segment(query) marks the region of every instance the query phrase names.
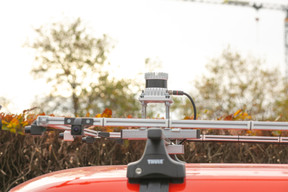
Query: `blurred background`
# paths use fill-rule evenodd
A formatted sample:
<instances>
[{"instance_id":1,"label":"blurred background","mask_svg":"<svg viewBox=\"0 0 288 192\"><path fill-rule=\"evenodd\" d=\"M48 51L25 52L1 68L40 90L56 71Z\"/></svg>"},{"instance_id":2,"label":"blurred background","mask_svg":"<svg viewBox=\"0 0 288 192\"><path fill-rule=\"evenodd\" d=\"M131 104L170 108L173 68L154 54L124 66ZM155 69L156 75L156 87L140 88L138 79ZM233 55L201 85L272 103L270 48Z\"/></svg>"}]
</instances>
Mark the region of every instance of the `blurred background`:
<instances>
[{"instance_id":1,"label":"blurred background","mask_svg":"<svg viewBox=\"0 0 288 192\"><path fill-rule=\"evenodd\" d=\"M169 74L168 89L186 91L193 97L197 108L197 119L212 120L255 120L288 121L287 77L288 79L288 0L120 0L65 0L59 1L11 0L0 2L0 106L0 117L3 125L0 137L0 192L4 192L21 183L37 176L54 171L76 167L118 164L125 164L140 159L145 145L145 141L119 141L102 138L89 145L78 140L68 142L58 139L59 132L49 132L39 137L34 137L24 134L24 127L32 123L38 115L49 114L61 116L120 117L140 117L140 105L138 98L145 84L144 72L165 72ZM189 163L288 163L288 149L281 145L245 143L184 142L185 153L178 158ZM193 109L190 101L184 98L174 98L174 103L171 108L172 119L193 119ZM209 130L202 130L202 134L282 136L287 137L287 133L279 131L229 131ZM157 105L148 107L148 118L164 118L164 107ZM95 127L96 130L111 131L104 128ZM115 132L122 128L113 128Z\"/></svg>"},{"instance_id":2,"label":"blurred background","mask_svg":"<svg viewBox=\"0 0 288 192\"><path fill-rule=\"evenodd\" d=\"M0 16L1 28L0 35L1 87L0 102L2 106L2 112L20 113L25 109L37 106L43 111L58 114L73 114L98 113L107 107L119 115L135 114L139 109L137 99L144 84L143 73L151 71L160 71L169 73L168 88L184 90L191 93L200 109L213 111L214 117L243 108L263 119L263 105L265 109L266 117L277 116L268 104L275 102L284 102L286 95L280 100L281 92L285 91L284 84L286 65L285 59L287 55L285 45L288 28L286 24L288 0L260 0L256 1L226 0L182 0L128 0L118 1L114 0L78 1L42 1L30 0L24 1L0 1ZM176 118L191 114L189 106L177 111Z\"/></svg>"}]
</instances>

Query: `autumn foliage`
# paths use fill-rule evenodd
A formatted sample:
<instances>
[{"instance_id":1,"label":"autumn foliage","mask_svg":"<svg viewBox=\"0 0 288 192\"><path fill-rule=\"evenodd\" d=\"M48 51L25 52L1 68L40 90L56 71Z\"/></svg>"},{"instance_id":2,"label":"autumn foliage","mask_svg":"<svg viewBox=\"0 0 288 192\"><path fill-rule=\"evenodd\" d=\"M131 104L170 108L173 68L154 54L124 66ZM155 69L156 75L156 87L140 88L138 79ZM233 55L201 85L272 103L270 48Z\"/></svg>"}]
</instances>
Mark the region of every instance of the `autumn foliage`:
<instances>
[{"instance_id":1,"label":"autumn foliage","mask_svg":"<svg viewBox=\"0 0 288 192\"><path fill-rule=\"evenodd\" d=\"M59 130L49 132L40 137L33 137L29 135L24 135L24 127L30 124L40 115L47 115L45 114L32 114L33 110L27 110L20 114L10 114L0 113L3 125L2 129L7 131L1 131L0 138L0 191L6 192L14 186L25 181L46 173L59 170L76 167L101 165L122 164L127 164L130 162L138 160L141 156L145 145L145 141L127 141L103 138L99 139L93 144L86 144L77 139L72 142L68 142L58 139ZM188 163L288 163L288 149L282 145L229 143L213 142L184 142L185 154L177 157ZM250 120L251 116L244 110L241 109L232 114L218 118L218 120ZM266 133L264 132L258 133L246 131L244 132L234 132L227 130L214 130L202 130L209 134L248 134L252 135L259 134L265 135L269 134L276 135L284 134L279 132ZM103 117L107 118L112 117L112 110L106 109L101 113L97 114L93 117L99 118ZM100 128L106 131L112 131L116 128ZM86 114L87 117L91 117L91 114ZM185 117L186 120L192 117ZM127 117L132 119L132 116Z\"/></svg>"},{"instance_id":2,"label":"autumn foliage","mask_svg":"<svg viewBox=\"0 0 288 192\"><path fill-rule=\"evenodd\" d=\"M2 120L2 129L5 130L15 133L24 134L24 127L31 124L37 117L39 115L45 115L43 114L39 114L37 115L33 114L29 114L27 113L31 110L24 110L23 113L19 114L10 114L0 113L0 117Z\"/></svg>"},{"instance_id":3,"label":"autumn foliage","mask_svg":"<svg viewBox=\"0 0 288 192\"><path fill-rule=\"evenodd\" d=\"M0 113L0 119L2 119L2 130L9 131L13 133L24 134L24 130L25 126L31 125L37 118L39 116L43 116L47 115L50 116L54 116L53 114L49 114L41 113L37 114L31 113L35 108L31 108L33 109L24 110L21 114L10 114ZM99 118L103 117L107 118L111 118L112 116L112 110L107 108L103 111L104 112L95 115L94 117ZM90 117L90 114L88 113L87 112L86 117Z\"/></svg>"}]
</instances>

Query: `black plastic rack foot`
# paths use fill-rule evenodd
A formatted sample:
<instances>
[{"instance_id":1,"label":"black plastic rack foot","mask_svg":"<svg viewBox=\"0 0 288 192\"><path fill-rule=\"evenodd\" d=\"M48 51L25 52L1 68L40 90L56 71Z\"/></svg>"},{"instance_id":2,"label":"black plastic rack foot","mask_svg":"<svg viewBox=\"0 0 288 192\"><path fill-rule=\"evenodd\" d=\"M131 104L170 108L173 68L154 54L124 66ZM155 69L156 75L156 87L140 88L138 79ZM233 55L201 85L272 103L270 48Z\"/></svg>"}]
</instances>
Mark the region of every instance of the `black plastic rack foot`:
<instances>
[{"instance_id":1,"label":"black plastic rack foot","mask_svg":"<svg viewBox=\"0 0 288 192\"><path fill-rule=\"evenodd\" d=\"M127 171L127 176L129 183L140 183L140 192L149 192L153 191L162 192L169 192L169 183L183 183L185 176L185 163L177 161L172 159L168 154L165 147L165 142L163 138L163 133L162 129L158 128L149 128L148 132L145 150L141 159L135 162L128 164Z\"/></svg>"}]
</instances>

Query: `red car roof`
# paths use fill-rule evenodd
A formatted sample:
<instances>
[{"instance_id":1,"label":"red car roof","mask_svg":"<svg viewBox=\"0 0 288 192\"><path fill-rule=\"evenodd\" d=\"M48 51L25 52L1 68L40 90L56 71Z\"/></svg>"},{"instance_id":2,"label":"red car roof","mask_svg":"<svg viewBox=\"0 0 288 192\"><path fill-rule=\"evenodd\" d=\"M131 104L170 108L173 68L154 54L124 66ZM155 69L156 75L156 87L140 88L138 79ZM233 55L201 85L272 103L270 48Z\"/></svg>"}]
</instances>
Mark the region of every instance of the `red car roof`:
<instances>
[{"instance_id":1,"label":"red car roof","mask_svg":"<svg viewBox=\"0 0 288 192\"><path fill-rule=\"evenodd\" d=\"M288 165L254 164L186 164L186 176L184 184L169 184L169 191L172 192L188 191L199 192L211 191L216 192L246 192L250 191L257 192L269 192L274 191L281 192L288 191ZM26 182L12 189L11 192L21 191L22 192L41 191L55 192L62 191L76 192L83 191L87 192L92 191L139 191L139 184L129 184L126 175L127 165L121 165L117 166L97 166L76 168L59 171L40 176Z\"/></svg>"}]
</instances>

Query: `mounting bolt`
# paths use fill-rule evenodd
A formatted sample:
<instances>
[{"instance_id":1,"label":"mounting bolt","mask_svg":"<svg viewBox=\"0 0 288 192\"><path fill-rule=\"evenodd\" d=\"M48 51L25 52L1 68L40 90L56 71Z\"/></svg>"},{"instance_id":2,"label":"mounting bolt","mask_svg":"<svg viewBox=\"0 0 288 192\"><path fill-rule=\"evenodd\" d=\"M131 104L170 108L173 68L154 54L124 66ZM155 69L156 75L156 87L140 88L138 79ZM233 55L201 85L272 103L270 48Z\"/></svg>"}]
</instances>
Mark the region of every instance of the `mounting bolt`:
<instances>
[{"instance_id":1,"label":"mounting bolt","mask_svg":"<svg viewBox=\"0 0 288 192\"><path fill-rule=\"evenodd\" d=\"M140 168L136 168L135 171L136 174L140 175L142 173L142 169Z\"/></svg>"}]
</instances>

